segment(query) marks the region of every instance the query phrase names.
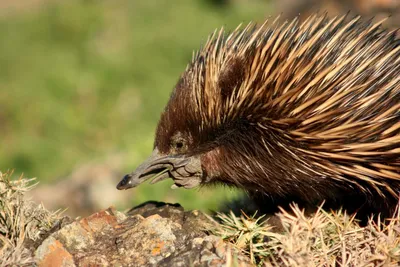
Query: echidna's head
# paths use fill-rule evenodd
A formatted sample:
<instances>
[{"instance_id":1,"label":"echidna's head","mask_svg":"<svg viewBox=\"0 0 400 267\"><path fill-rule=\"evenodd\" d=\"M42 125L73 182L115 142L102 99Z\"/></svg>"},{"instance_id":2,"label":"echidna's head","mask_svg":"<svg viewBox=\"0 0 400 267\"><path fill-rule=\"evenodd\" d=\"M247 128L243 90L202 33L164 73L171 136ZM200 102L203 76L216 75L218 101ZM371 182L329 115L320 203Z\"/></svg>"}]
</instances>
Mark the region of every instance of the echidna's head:
<instances>
[{"instance_id":1,"label":"echidna's head","mask_svg":"<svg viewBox=\"0 0 400 267\"><path fill-rule=\"evenodd\" d=\"M127 174L117 186L118 189L126 189L134 187L143 182L151 178L153 183L169 178L173 179L174 183L173 187L193 188L201 184L216 180L221 174L218 168L217 158L227 129L224 124L208 120L204 108L213 108L213 103L196 102L197 96L194 95L203 90L195 87L200 86L204 86L204 82L196 83L193 79L193 68L189 67L179 80L161 117L157 127L154 145L154 149L150 157L144 162L131 174ZM220 115L213 113L212 116L216 117ZM207 105L203 107L197 106L200 105Z\"/></svg>"},{"instance_id":2,"label":"echidna's head","mask_svg":"<svg viewBox=\"0 0 400 267\"><path fill-rule=\"evenodd\" d=\"M161 117L157 128L153 152L151 156L136 169L133 173L126 175L118 185L117 189L127 189L136 186L144 181L153 177L152 183L171 177L175 183L173 187L191 188L209 182L217 182L225 177L221 168L224 159L223 146L228 142L239 144L240 140L239 135L245 135L243 128L245 124L244 120L234 117L235 114L228 114L229 109L227 104L230 100L235 102L232 92L240 87L240 82L244 73L244 61L239 57L230 53L221 33L217 38L212 38L202 50L196 54L179 80ZM230 181L223 181L227 185Z\"/></svg>"}]
</instances>

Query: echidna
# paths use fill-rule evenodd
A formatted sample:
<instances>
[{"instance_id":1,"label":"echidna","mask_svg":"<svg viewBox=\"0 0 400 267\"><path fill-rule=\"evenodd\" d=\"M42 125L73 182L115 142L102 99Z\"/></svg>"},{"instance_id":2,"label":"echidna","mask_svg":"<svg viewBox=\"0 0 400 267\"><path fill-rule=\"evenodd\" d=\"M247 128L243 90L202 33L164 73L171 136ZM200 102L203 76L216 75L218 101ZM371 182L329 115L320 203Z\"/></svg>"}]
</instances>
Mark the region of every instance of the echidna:
<instances>
[{"instance_id":1,"label":"echidna","mask_svg":"<svg viewBox=\"0 0 400 267\"><path fill-rule=\"evenodd\" d=\"M131 174L126 175L118 185L117 189L129 189L158 174L153 183L170 177L175 181L173 187L191 188L201 185L215 183L237 186L263 200L264 210L272 211L293 201L309 207L323 202L331 208L343 208L362 215L382 213L385 217L391 215L397 204L400 186L400 42L395 33L382 29L381 24L362 20L358 17L349 20L346 16L330 19L322 15L314 15L301 24L297 19L281 24L276 21L258 26L250 24L243 29L239 28L227 35L222 28L211 35L205 45L196 53L180 78L161 117L157 128L153 154Z\"/></svg>"}]
</instances>

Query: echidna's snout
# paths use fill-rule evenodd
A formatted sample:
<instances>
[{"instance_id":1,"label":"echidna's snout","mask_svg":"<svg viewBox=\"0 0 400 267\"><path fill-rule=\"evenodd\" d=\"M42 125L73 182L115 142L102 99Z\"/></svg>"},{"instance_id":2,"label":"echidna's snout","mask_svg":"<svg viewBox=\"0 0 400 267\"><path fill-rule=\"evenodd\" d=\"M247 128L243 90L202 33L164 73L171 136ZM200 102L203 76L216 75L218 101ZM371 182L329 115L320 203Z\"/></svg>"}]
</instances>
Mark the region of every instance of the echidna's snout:
<instances>
[{"instance_id":1,"label":"echidna's snout","mask_svg":"<svg viewBox=\"0 0 400 267\"><path fill-rule=\"evenodd\" d=\"M150 178L154 177L153 182L160 181L169 177L169 171L173 169L173 161L168 157L162 156L156 148L150 157L146 159L143 163L138 166L135 171L131 173L124 176L122 180L118 184L116 188L120 190L132 188L137 186Z\"/></svg>"},{"instance_id":2,"label":"echidna's snout","mask_svg":"<svg viewBox=\"0 0 400 267\"><path fill-rule=\"evenodd\" d=\"M161 155L156 147L150 157L137 167L137 169L133 172L124 176L122 180L117 184L117 189L124 190L135 187L147 180L152 178L151 184L170 178L174 179L174 184L172 188L182 187L187 188L193 188L200 184L202 180L202 173L200 157L195 156L187 157L184 155Z\"/></svg>"}]
</instances>

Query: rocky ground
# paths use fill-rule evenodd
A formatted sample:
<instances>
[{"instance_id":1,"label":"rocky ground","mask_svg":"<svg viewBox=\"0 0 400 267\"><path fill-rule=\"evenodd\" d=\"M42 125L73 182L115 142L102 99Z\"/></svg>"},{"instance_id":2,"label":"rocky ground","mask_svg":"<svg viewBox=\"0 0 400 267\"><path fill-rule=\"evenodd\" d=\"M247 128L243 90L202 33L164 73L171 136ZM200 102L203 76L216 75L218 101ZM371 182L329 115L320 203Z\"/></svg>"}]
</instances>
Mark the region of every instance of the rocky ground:
<instances>
[{"instance_id":1,"label":"rocky ground","mask_svg":"<svg viewBox=\"0 0 400 267\"><path fill-rule=\"evenodd\" d=\"M155 202L147 202L126 212L121 212L112 207L97 212L87 217L73 219L58 212L50 212L42 206L26 198L25 194L34 186L31 179L9 180L10 174L0 174L0 266L233 266L245 266L250 265L250 258L242 253L231 244L224 241L222 237L211 234L210 230L214 229L218 225L215 221L200 211L185 211L180 205Z\"/></svg>"},{"instance_id":2,"label":"rocky ground","mask_svg":"<svg viewBox=\"0 0 400 267\"><path fill-rule=\"evenodd\" d=\"M204 214L198 211L184 211L181 206L162 203L147 203L126 213L119 212L112 208L98 212L86 218L64 222L37 247L34 253L38 266L226 266L230 266L234 257L239 266L249 265L250 259L240 253L219 237L207 234L205 230L211 226L209 221Z\"/></svg>"}]
</instances>

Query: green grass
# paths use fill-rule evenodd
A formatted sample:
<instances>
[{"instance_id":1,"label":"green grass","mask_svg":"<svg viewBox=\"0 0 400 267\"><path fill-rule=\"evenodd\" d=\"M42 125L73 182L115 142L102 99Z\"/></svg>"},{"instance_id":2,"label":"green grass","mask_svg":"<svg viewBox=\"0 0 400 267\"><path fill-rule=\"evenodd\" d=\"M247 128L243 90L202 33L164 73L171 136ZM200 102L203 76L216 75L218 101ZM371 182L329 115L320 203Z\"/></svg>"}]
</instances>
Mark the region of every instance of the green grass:
<instances>
[{"instance_id":1,"label":"green grass","mask_svg":"<svg viewBox=\"0 0 400 267\"><path fill-rule=\"evenodd\" d=\"M190 59L193 51L201 45L215 28L222 26L231 29L241 22L258 21L269 15L270 8L266 0L232 1L231 5L224 7L212 6L211 1L189 0L158 0L136 1L120 0L110 1L70 0L46 5L31 12L16 12L0 19L0 123L1 127L0 158L2 169L12 168L28 177L37 176L40 181L52 181L67 174L76 166L92 160L101 160L115 153L127 153L125 165L126 171L130 171L151 152L154 131L160 114L176 81ZM209 190L202 190L200 195L196 190L188 191L183 190L173 191L169 189L169 182L154 186L144 185L134 191L134 203L152 199L181 202L187 208L216 208L217 202L226 197L225 193L214 194Z\"/></svg>"}]
</instances>

